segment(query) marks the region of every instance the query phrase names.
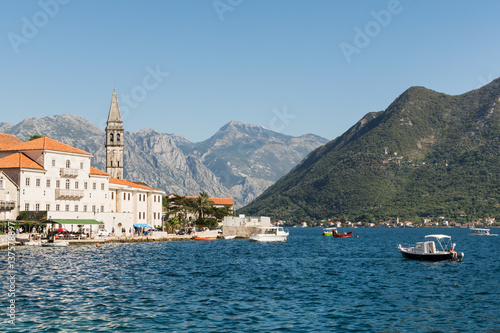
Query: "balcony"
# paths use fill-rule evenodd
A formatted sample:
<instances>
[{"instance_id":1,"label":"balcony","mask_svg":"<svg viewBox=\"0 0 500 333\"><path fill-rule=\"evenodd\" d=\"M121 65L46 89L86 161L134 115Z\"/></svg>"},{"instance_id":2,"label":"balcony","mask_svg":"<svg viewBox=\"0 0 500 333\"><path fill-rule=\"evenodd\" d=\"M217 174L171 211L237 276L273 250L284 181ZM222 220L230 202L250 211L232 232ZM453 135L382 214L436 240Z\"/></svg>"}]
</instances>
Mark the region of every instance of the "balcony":
<instances>
[{"instance_id":1,"label":"balcony","mask_svg":"<svg viewBox=\"0 0 500 333\"><path fill-rule=\"evenodd\" d=\"M55 198L58 199L68 199L73 200L80 199L84 197L84 191L82 190L78 190L60 189L56 189L55 192Z\"/></svg>"},{"instance_id":2,"label":"balcony","mask_svg":"<svg viewBox=\"0 0 500 333\"><path fill-rule=\"evenodd\" d=\"M15 201L7 201L1 200L0 203L0 211L14 210L16 203Z\"/></svg>"},{"instance_id":3,"label":"balcony","mask_svg":"<svg viewBox=\"0 0 500 333\"><path fill-rule=\"evenodd\" d=\"M66 168L61 168L60 171L60 176L63 177L69 177L76 178L78 175L78 169Z\"/></svg>"}]
</instances>

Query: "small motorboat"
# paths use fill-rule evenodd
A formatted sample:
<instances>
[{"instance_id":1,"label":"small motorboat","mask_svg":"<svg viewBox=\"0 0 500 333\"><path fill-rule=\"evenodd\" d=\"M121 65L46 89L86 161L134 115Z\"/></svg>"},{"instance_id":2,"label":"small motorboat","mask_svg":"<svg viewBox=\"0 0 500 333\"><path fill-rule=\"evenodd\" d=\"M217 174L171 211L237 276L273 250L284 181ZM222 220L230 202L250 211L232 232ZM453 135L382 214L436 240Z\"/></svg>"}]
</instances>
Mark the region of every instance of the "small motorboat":
<instances>
[{"instance_id":1,"label":"small motorboat","mask_svg":"<svg viewBox=\"0 0 500 333\"><path fill-rule=\"evenodd\" d=\"M337 231L337 228L333 227L329 227L331 228L324 228L323 231L322 236L333 236L333 233Z\"/></svg>"},{"instance_id":2,"label":"small motorboat","mask_svg":"<svg viewBox=\"0 0 500 333\"><path fill-rule=\"evenodd\" d=\"M404 258L410 259L434 261L453 260L462 260L464 256L464 252L456 252L456 257L454 257L452 252L455 248L455 244L451 242L451 236L437 234L435 235L427 235L424 242L418 242L413 246L398 244L398 248Z\"/></svg>"},{"instance_id":3,"label":"small motorboat","mask_svg":"<svg viewBox=\"0 0 500 333\"><path fill-rule=\"evenodd\" d=\"M476 235L493 236L497 236L497 234L490 234L490 229L485 228L481 228L471 227L469 228L471 236L472 235Z\"/></svg>"},{"instance_id":4,"label":"small motorboat","mask_svg":"<svg viewBox=\"0 0 500 333\"><path fill-rule=\"evenodd\" d=\"M286 241L290 231L284 229L283 227L274 227L268 226L270 227L258 227L256 231L250 235L249 240L257 242L282 242Z\"/></svg>"},{"instance_id":5,"label":"small motorboat","mask_svg":"<svg viewBox=\"0 0 500 333\"><path fill-rule=\"evenodd\" d=\"M48 241L46 242L42 242L41 245L43 247L67 247L69 244L69 242L65 241L57 241L52 242Z\"/></svg>"},{"instance_id":6,"label":"small motorboat","mask_svg":"<svg viewBox=\"0 0 500 333\"><path fill-rule=\"evenodd\" d=\"M216 239L216 237L195 237L194 240L197 241L215 241Z\"/></svg>"},{"instance_id":7,"label":"small motorboat","mask_svg":"<svg viewBox=\"0 0 500 333\"><path fill-rule=\"evenodd\" d=\"M227 235L222 237L225 239L235 239L237 235Z\"/></svg>"}]
</instances>

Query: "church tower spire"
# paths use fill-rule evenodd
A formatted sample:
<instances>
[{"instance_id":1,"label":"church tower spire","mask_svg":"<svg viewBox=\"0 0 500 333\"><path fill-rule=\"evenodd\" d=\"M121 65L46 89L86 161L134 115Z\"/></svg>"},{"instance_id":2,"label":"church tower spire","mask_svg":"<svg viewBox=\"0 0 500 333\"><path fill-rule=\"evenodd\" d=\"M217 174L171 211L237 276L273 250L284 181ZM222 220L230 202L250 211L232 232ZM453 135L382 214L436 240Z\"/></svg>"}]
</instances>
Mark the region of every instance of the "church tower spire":
<instances>
[{"instance_id":1,"label":"church tower spire","mask_svg":"<svg viewBox=\"0 0 500 333\"><path fill-rule=\"evenodd\" d=\"M106 127L105 131L106 133L106 172L109 173L112 178L123 179L123 165L124 143L124 132L123 123L120 112L116 92L116 88L113 94Z\"/></svg>"}]
</instances>

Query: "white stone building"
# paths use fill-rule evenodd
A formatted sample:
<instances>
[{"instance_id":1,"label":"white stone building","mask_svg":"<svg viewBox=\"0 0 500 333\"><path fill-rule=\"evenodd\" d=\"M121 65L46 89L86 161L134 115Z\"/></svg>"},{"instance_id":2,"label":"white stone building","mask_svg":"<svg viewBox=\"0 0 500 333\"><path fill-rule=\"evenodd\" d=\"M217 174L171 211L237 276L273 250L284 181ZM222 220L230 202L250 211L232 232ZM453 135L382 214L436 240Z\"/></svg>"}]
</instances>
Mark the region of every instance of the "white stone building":
<instances>
[{"instance_id":1,"label":"white stone building","mask_svg":"<svg viewBox=\"0 0 500 333\"><path fill-rule=\"evenodd\" d=\"M91 154L46 137L24 142L8 134L0 134L0 180L4 190L0 185L0 218L14 221L19 213L25 211L34 214L46 214L46 219L59 222L70 231L77 231L80 226L88 224L95 230L103 227L110 231L115 230L115 235L120 235L123 227L127 234L137 226L160 226L162 222L162 198L164 192L141 183L136 183L121 179L112 178L109 174L91 167ZM16 201L15 208L2 210L1 205L2 201ZM110 112L118 108L115 92ZM123 170L123 155L121 155L121 162L116 166Z\"/></svg>"}]
</instances>

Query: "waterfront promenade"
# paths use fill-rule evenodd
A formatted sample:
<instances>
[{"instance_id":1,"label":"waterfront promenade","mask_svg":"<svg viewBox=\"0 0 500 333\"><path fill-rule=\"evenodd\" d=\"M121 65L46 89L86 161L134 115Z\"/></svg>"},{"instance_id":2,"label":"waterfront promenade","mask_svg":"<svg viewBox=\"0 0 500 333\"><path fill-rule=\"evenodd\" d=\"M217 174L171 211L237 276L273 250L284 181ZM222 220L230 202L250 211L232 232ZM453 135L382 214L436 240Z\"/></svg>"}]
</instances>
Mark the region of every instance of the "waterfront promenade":
<instances>
[{"instance_id":1,"label":"waterfront promenade","mask_svg":"<svg viewBox=\"0 0 500 333\"><path fill-rule=\"evenodd\" d=\"M62 241L66 241L71 245L93 244L104 243L120 243L143 242L168 241L184 241L191 240L195 237L192 235L177 235L172 233L162 232L153 232L146 236L139 236L135 235L131 236L101 236L93 235L89 238L73 239L65 239ZM21 246L25 243L29 242L30 234L27 233L16 235L15 246ZM211 230L209 231L196 232L196 236L203 237L218 237L218 230ZM0 249L8 248L8 234L4 235L0 235Z\"/></svg>"}]
</instances>

